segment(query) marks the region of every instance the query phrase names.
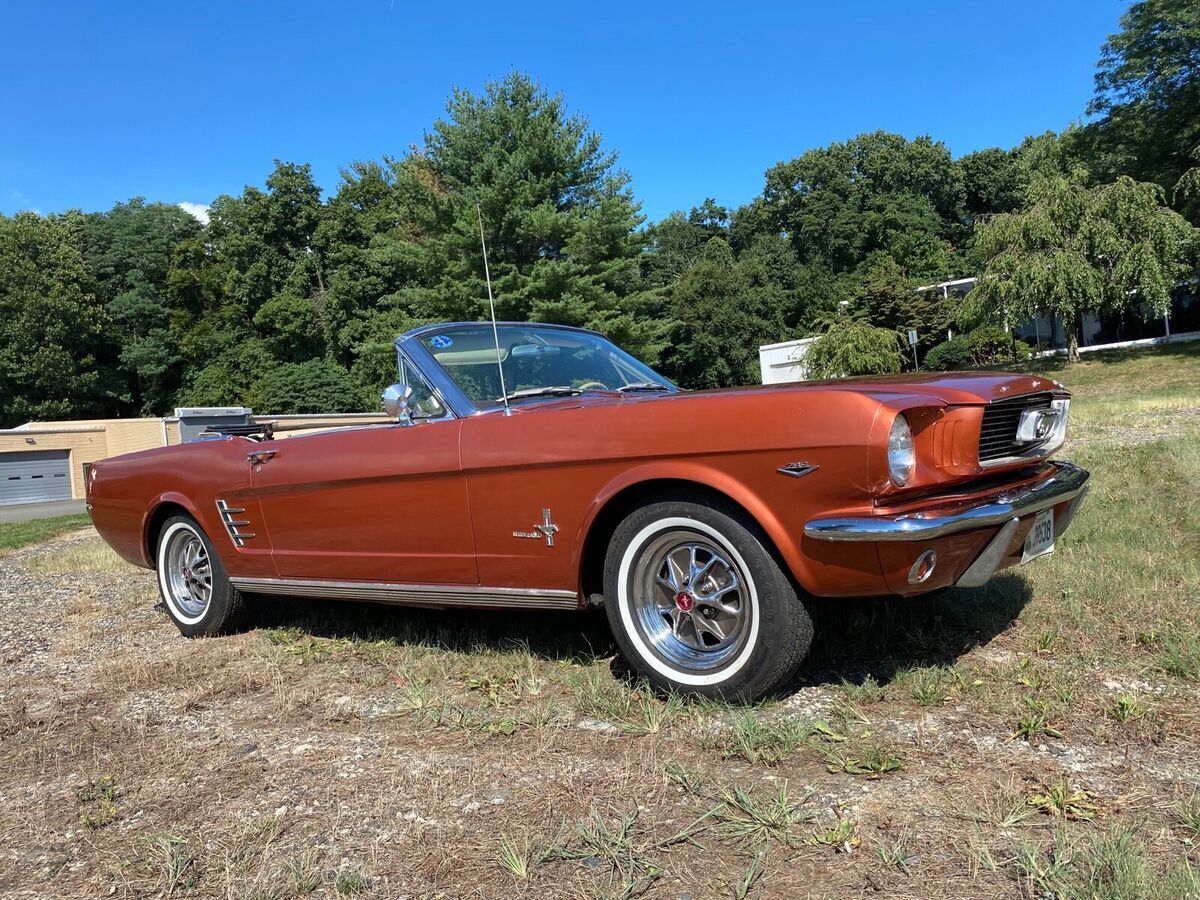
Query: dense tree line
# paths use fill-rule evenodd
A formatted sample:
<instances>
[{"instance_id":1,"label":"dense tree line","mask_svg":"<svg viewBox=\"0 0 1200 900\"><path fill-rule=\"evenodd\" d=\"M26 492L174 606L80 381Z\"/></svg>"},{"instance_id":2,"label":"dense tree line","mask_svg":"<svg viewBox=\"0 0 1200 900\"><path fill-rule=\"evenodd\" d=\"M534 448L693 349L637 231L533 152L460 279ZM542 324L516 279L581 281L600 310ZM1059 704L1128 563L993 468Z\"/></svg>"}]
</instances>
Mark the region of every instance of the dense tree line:
<instances>
[{"instance_id":1,"label":"dense tree line","mask_svg":"<svg viewBox=\"0 0 1200 900\"><path fill-rule=\"evenodd\" d=\"M161 414L176 405L244 404L272 413L374 409L379 388L395 378L394 337L421 322L483 318L487 307L478 234L480 216L488 233L498 312L502 316L594 327L689 387L721 386L757 380L757 345L830 330L846 335L845 348L826 348L825 366L868 348L872 366L889 365L908 349L868 329L919 330L922 354L955 330L1000 323L1007 309L1077 309L1081 303L1117 304L1142 292L1155 310L1195 260L1194 225L1200 220L1200 1L1146 0L1134 4L1101 52L1090 124L1028 138L1014 149L990 148L955 159L942 142L877 131L809 151L767 170L762 195L733 211L711 200L647 224L614 152L558 97L517 72L477 93L456 89L421 146L401 157L351 163L326 199L307 165L278 161L263 185L212 201L206 226L176 207L134 199L103 213L0 216L0 426L35 418ZM991 282L961 306L916 289L919 285L980 272ZM1121 276L1094 275L1120 256Z\"/></svg>"}]
</instances>

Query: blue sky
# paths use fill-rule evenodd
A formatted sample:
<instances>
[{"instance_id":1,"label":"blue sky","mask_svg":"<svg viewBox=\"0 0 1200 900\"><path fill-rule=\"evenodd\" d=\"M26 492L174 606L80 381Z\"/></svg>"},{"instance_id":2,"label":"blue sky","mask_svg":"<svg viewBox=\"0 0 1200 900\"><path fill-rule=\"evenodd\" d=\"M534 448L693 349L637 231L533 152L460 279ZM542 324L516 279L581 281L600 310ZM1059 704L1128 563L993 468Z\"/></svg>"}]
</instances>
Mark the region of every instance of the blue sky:
<instances>
[{"instance_id":1,"label":"blue sky","mask_svg":"<svg viewBox=\"0 0 1200 900\"><path fill-rule=\"evenodd\" d=\"M957 156L986 146L1012 147L1028 134L1061 128L1083 116L1101 43L1128 4L1109 0L1008 0L1004 2L864 2L484 4L359 0L340 2L75 3L8 0L0 33L0 212L104 209L138 194L154 200L201 203L263 181L275 158L312 163L316 179L328 192L336 187L339 168L352 160L403 154L441 113L452 84L474 89L514 68L529 72L587 117L632 176L634 189L651 220L709 197L734 207L760 192L765 168L806 150L877 128L942 139Z\"/></svg>"}]
</instances>

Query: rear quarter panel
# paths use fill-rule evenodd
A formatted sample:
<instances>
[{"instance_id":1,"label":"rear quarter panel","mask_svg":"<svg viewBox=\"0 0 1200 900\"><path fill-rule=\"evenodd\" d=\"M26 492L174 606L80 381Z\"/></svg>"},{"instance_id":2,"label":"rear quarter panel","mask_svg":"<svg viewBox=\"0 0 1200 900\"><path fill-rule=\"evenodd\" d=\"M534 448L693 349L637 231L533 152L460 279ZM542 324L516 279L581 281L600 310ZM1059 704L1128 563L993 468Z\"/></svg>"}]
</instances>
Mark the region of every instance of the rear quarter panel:
<instances>
[{"instance_id":1,"label":"rear quarter panel","mask_svg":"<svg viewBox=\"0 0 1200 900\"><path fill-rule=\"evenodd\" d=\"M232 505L246 505L247 515L256 526L263 521L256 501L248 499L249 472L246 454L255 445L241 438L195 442L112 457L93 464L94 477L88 485L88 501L92 520L101 537L123 558L139 567L154 568L154 548L148 544L147 530L157 510L167 503L181 507L197 520L215 547L230 574L269 577L275 574L268 537L261 528L256 532L261 538L237 549L217 514L216 501L219 496Z\"/></svg>"}]
</instances>

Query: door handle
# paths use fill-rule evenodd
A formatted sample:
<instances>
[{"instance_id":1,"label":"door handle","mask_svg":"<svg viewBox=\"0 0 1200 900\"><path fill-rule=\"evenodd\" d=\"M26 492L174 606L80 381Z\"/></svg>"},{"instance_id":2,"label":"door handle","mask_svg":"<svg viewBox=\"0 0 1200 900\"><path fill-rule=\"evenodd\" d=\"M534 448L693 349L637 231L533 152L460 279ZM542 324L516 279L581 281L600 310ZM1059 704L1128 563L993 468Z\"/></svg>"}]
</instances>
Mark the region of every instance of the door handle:
<instances>
[{"instance_id":1,"label":"door handle","mask_svg":"<svg viewBox=\"0 0 1200 900\"><path fill-rule=\"evenodd\" d=\"M277 451L273 449L266 449L252 452L248 454L247 459L253 464L260 465L270 460L275 457Z\"/></svg>"}]
</instances>

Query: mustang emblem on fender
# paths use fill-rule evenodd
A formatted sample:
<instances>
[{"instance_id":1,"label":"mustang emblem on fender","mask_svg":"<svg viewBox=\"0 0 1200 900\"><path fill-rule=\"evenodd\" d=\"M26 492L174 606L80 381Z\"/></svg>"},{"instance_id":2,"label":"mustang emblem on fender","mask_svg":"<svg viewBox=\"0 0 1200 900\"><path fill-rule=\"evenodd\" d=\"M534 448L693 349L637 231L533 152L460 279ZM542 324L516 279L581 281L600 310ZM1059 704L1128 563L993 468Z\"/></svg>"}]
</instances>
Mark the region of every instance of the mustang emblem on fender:
<instances>
[{"instance_id":1,"label":"mustang emblem on fender","mask_svg":"<svg viewBox=\"0 0 1200 900\"><path fill-rule=\"evenodd\" d=\"M543 513L543 523L534 526L535 531L512 531L512 537L519 538L538 539L545 538L549 547L555 547L554 536L560 529L552 520L550 508L544 508Z\"/></svg>"}]
</instances>

